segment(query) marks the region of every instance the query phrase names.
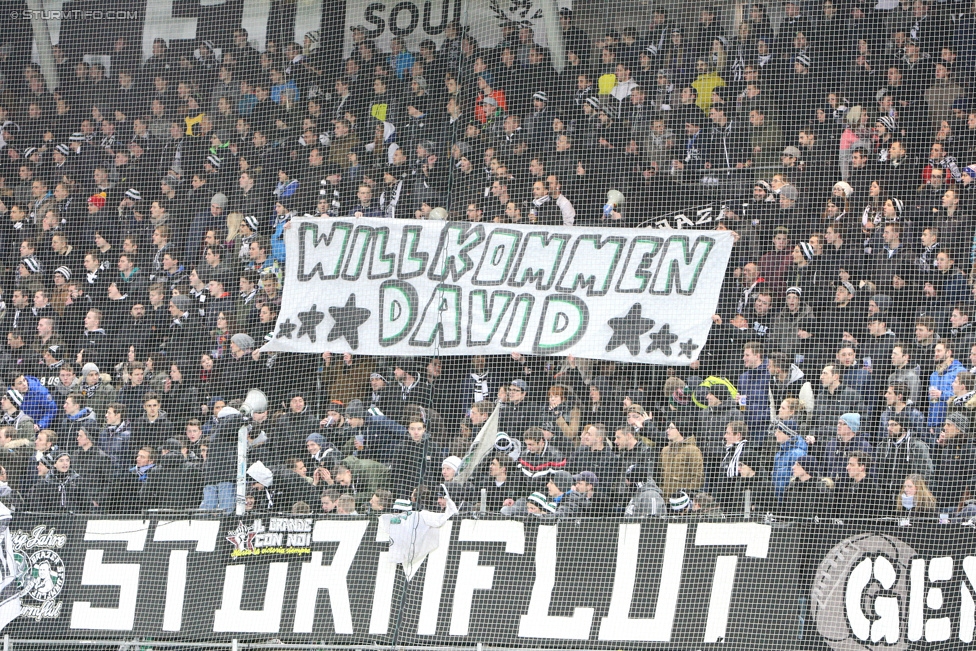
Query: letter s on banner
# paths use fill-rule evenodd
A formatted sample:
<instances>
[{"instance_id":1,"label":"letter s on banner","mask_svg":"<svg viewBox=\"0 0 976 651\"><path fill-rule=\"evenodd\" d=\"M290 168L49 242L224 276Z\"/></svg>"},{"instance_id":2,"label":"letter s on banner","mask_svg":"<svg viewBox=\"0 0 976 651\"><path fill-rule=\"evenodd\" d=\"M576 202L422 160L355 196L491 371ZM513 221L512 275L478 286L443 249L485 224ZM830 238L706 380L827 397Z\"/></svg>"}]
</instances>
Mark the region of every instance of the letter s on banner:
<instances>
[{"instance_id":1,"label":"letter s on banner","mask_svg":"<svg viewBox=\"0 0 976 651\"><path fill-rule=\"evenodd\" d=\"M70 629L107 630L132 630L134 623L141 565L137 563L125 564L102 564L104 549L87 549L81 584L97 586L120 586L117 608L92 607L90 602L73 602ZM127 551L143 551L150 521L126 520L92 520L87 523L85 537L86 541L125 541Z\"/></svg>"}]
</instances>

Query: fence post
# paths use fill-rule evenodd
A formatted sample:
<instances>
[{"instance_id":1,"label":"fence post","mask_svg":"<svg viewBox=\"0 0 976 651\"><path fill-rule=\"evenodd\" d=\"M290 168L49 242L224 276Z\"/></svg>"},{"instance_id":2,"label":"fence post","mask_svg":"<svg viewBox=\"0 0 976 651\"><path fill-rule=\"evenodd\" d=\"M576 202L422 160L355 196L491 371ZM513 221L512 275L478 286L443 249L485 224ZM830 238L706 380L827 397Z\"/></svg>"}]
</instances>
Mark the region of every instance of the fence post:
<instances>
[{"instance_id":1,"label":"fence post","mask_svg":"<svg viewBox=\"0 0 976 651\"><path fill-rule=\"evenodd\" d=\"M234 638L231 643L231 651L239 651L239 647L238 640Z\"/></svg>"},{"instance_id":2,"label":"fence post","mask_svg":"<svg viewBox=\"0 0 976 651\"><path fill-rule=\"evenodd\" d=\"M751 489L746 489L743 494L744 498L744 516L747 518L751 515Z\"/></svg>"},{"instance_id":3,"label":"fence post","mask_svg":"<svg viewBox=\"0 0 976 651\"><path fill-rule=\"evenodd\" d=\"M3 640L3 651L10 651L11 647L11 642L9 634L5 634Z\"/></svg>"}]
</instances>

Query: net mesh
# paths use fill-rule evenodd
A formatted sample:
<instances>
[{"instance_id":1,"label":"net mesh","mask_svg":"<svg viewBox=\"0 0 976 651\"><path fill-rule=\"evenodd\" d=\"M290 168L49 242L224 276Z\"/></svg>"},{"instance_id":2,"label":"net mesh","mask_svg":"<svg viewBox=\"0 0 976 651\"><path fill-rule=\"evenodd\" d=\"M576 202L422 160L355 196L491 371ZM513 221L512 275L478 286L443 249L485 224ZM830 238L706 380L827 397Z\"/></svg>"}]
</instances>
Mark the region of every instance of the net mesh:
<instances>
[{"instance_id":1,"label":"net mesh","mask_svg":"<svg viewBox=\"0 0 976 651\"><path fill-rule=\"evenodd\" d=\"M649 3L536 0L160 2L115 6L93 2L4 3L10 17L0 48L0 408L0 622L11 646L94 644L121 648L306 646L738 649L960 649L972 644L976 617L972 547L976 365L973 295L976 11L960 2Z\"/></svg>"}]
</instances>

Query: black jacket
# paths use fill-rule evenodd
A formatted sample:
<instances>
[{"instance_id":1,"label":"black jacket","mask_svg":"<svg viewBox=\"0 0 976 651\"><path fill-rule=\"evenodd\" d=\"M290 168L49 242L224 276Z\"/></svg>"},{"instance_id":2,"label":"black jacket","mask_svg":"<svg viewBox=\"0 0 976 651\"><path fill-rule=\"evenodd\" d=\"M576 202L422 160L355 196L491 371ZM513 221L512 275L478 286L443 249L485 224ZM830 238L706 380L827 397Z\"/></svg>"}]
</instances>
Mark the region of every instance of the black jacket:
<instances>
[{"instance_id":1,"label":"black jacket","mask_svg":"<svg viewBox=\"0 0 976 651\"><path fill-rule=\"evenodd\" d=\"M30 493L27 503L28 509L32 510L49 512L54 511L83 512L87 510L90 503L85 481L78 473L71 469L66 473L62 473L52 467L45 477L36 483Z\"/></svg>"}]
</instances>

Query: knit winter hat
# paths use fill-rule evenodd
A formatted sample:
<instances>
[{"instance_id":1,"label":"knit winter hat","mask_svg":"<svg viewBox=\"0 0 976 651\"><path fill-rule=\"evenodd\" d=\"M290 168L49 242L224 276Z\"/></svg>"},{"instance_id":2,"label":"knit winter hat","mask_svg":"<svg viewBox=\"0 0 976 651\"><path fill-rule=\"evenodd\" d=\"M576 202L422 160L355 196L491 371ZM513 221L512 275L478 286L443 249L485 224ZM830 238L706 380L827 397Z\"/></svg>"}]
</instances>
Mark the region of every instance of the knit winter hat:
<instances>
[{"instance_id":1,"label":"knit winter hat","mask_svg":"<svg viewBox=\"0 0 976 651\"><path fill-rule=\"evenodd\" d=\"M946 418L946 422L952 422L962 435L968 434L970 423L970 419L962 412L952 412Z\"/></svg>"},{"instance_id":2,"label":"knit winter hat","mask_svg":"<svg viewBox=\"0 0 976 651\"><path fill-rule=\"evenodd\" d=\"M860 415L857 413L846 413L839 417L839 421L846 423L851 430L856 433L860 430Z\"/></svg>"},{"instance_id":3,"label":"knit winter hat","mask_svg":"<svg viewBox=\"0 0 976 651\"><path fill-rule=\"evenodd\" d=\"M82 367L82 371L81 378L87 378L88 374L92 372L99 373L100 375L100 370L98 366L92 362L88 362Z\"/></svg>"},{"instance_id":4,"label":"knit winter hat","mask_svg":"<svg viewBox=\"0 0 976 651\"><path fill-rule=\"evenodd\" d=\"M814 258L814 250L812 246L807 242L800 242L798 246L799 246L802 253L804 257L807 261L812 261Z\"/></svg>"},{"instance_id":5,"label":"knit winter hat","mask_svg":"<svg viewBox=\"0 0 976 651\"><path fill-rule=\"evenodd\" d=\"M687 492L683 490L677 490L669 499L670 507L673 511L680 512L689 509L691 505L691 499Z\"/></svg>"},{"instance_id":6,"label":"knit winter hat","mask_svg":"<svg viewBox=\"0 0 976 651\"><path fill-rule=\"evenodd\" d=\"M542 493L537 492L533 492L527 499L528 502L532 502L545 511L551 513L555 513L555 508Z\"/></svg>"},{"instance_id":7,"label":"knit winter hat","mask_svg":"<svg viewBox=\"0 0 976 651\"><path fill-rule=\"evenodd\" d=\"M791 420L780 420L774 425L774 430L783 432L785 434L791 437L797 436L798 434L795 421Z\"/></svg>"},{"instance_id":8,"label":"knit winter hat","mask_svg":"<svg viewBox=\"0 0 976 651\"><path fill-rule=\"evenodd\" d=\"M235 344L243 350L253 350L255 343L253 338L245 333L237 333L231 337L231 342Z\"/></svg>"},{"instance_id":9,"label":"knit winter hat","mask_svg":"<svg viewBox=\"0 0 976 651\"><path fill-rule=\"evenodd\" d=\"M833 187L834 190L841 189L843 192L846 198L850 198L853 194L854 191L852 186L848 183L844 181L840 181L835 183Z\"/></svg>"},{"instance_id":10,"label":"knit winter hat","mask_svg":"<svg viewBox=\"0 0 976 651\"><path fill-rule=\"evenodd\" d=\"M448 467L454 470L455 474L459 471L462 463L462 460L458 457L453 455L444 459L442 463L442 467Z\"/></svg>"},{"instance_id":11,"label":"knit winter hat","mask_svg":"<svg viewBox=\"0 0 976 651\"><path fill-rule=\"evenodd\" d=\"M24 397L22 393L13 388L9 388L6 392L6 395L15 406L21 407L23 403Z\"/></svg>"},{"instance_id":12,"label":"knit winter hat","mask_svg":"<svg viewBox=\"0 0 976 651\"><path fill-rule=\"evenodd\" d=\"M327 443L326 439L322 435L318 433L312 433L307 436L305 443L311 442L315 443L321 447L326 447Z\"/></svg>"},{"instance_id":13,"label":"knit winter hat","mask_svg":"<svg viewBox=\"0 0 976 651\"><path fill-rule=\"evenodd\" d=\"M904 207L904 203L900 199L892 197L891 200L895 209L896 214L896 218L900 219L903 213Z\"/></svg>"}]
</instances>

